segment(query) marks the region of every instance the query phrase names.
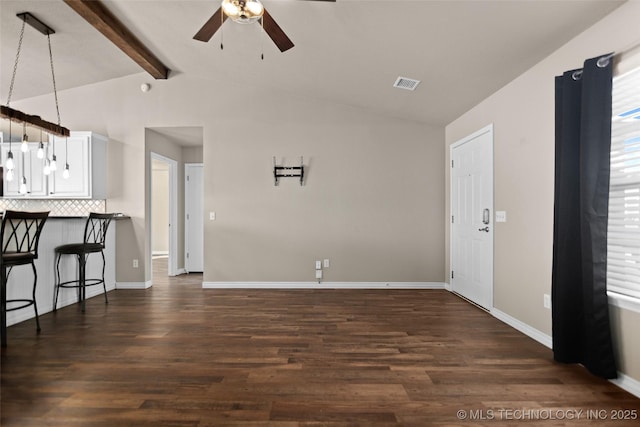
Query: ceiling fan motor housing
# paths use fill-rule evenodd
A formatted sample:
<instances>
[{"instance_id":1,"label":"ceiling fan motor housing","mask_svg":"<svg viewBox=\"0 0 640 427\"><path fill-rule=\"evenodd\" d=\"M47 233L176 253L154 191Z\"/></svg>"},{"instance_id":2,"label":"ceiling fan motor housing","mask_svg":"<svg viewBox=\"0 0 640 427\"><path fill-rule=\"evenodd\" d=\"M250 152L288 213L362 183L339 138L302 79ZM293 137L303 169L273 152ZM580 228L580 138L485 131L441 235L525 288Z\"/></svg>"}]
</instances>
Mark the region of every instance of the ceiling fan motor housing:
<instances>
[{"instance_id":1,"label":"ceiling fan motor housing","mask_svg":"<svg viewBox=\"0 0 640 427\"><path fill-rule=\"evenodd\" d=\"M257 21L264 15L264 8L259 0L223 0L221 7L225 14L235 22L242 23L252 23Z\"/></svg>"}]
</instances>

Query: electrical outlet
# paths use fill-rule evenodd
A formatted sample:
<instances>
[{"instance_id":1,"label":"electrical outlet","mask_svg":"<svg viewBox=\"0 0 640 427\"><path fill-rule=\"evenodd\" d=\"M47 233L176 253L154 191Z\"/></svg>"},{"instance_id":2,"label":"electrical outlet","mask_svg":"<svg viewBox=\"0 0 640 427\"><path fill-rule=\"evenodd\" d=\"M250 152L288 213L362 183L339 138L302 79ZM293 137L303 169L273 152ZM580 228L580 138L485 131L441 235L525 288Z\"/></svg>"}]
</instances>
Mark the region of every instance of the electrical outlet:
<instances>
[{"instance_id":1,"label":"electrical outlet","mask_svg":"<svg viewBox=\"0 0 640 427\"><path fill-rule=\"evenodd\" d=\"M210 211L209 214L209 219L210 221L214 221L216 219L216 215L214 211Z\"/></svg>"},{"instance_id":2,"label":"electrical outlet","mask_svg":"<svg viewBox=\"0 0 640 427\"><path fill-rule=\"evenodd\" d=\"M133 259L133 268L139 268L139 260L137 259Z\"/></svg>"},{"instance_id":3,"label":"electrical outlet","mask_svg":"<svg viewBox=\"0 0 640 427\"><path fill-rule=\"evenodd\" d=\"M329 268L330 266L330 260L328 259L324 259L324 263L323 264L324 268Z\"/></svg>"},{"instance_id":4,"label":"electrical outlet","mask_svg":"<svg viewBox=\"0 0 640 427\"><path fill-rule=\"evenodd\" d=\"M316 270L316 279L322 279L322 270Z\"/></svg>"},{"instance_id":5,"label":"electrical outlet","mask_svg":"<svg viewBox=\"0 0 640 427\"><path fill-rule=\"evenodd\" d=\"M551 296L548 294L544 294L543 297L543 302L544 308L551 309Z\"/></svg>"},{"instance_id":6,"label":"electrical outlet","mask_svg":"<svg viewBox=\"0 0 640 427\"><path fill-rule=\"evenodd\" d=\"M316 260L315 263L315 269L317 270L321 270L322 268L322 261L318 260Z\"/></svg>"}]
</instances>

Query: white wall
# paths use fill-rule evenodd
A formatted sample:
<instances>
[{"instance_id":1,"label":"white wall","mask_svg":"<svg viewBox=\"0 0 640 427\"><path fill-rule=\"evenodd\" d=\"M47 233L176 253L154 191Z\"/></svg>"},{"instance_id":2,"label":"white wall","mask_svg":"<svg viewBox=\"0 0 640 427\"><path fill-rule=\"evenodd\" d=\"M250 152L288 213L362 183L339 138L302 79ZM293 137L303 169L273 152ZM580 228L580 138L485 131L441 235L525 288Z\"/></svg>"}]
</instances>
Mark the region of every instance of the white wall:
<instances>
[{"instance_id":1,"label":"white wall","mask_svg":"<svg viewBox=\"0 0 640 427\"><path fill-rule=\"evenodd\" d=\"M545 334L551 335L551 312L543 307L543 294L551 294L551 279L553 216L554 143L554 77L564 71L581 67L584 59L610 52L625 50L640 42L640 2L634 1L624 5L446 127L447 158L448 146L490 123L494 123L495 209L507 211L508 222L495 224L494 307ZM640 314L623 309L611 309L621 371L640 381L640 344L636 330L640 320ZM445 269L449 272L449 225L445 222L447 228ZM445 174L447 185L447 211L449 204L449 170Z\"/></svg>"},{"instance_id":2,"label":"white wall","mask_svg":"<svg viewBox=\"0 0 640 427\"><path fill-rule=\"evenodd\" d=\"M151 274L144 255L148 247L145 194L146 178L145 128L173 126L203 126L205 210L218 212L217 221L205 223L205 281L314 281L313 260L331 258L332 264L325 277L329 281L381 281L442 282L444 275L443 239L444 235L443 129L400 119L385 117L351 107L300 98L263 89L236 87L183 74L155 83L151 92L143 93L136 89L148 78L142 74L60 92L59 96L67 127L74 129L90 129L109 137L109 165L123 164L121 168L109 170L108 210L125 212L133 217L127 235L119 236L118 281L145 282ZM291 180L284 180L279 188L273 186L273 155L287 164L295 164L302 155L309 170L305 187ZM47 112L49 96L19 102L18 108L41 111L44 118L55 112ZM131 269L131 259L140 258L140 269ZM246 117L251 117L251 127L246 127Z\"/></svg>"}]
</instances>

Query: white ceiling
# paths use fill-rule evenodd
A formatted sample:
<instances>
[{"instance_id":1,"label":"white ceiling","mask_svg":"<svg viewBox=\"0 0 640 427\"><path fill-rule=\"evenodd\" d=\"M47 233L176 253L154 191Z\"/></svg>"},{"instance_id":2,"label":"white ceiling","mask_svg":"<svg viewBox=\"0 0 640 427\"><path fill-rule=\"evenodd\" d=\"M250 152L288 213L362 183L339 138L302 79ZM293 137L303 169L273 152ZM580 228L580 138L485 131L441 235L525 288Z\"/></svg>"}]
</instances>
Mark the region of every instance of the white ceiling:
<instances>
[{"instance_id":1,"label":"white ceiling","mask_svg":"<svg viewBox=\"0 0 640 427\"><path fill-rule=\"evenodd\" d=\"M620 5L623 1L594 0L400 1L339 0L335 3L292 0L263 0L266 8L297 46L282 54L257 25L238 25L228 20L223 26L224 50L220 49L221 31L207 44L191 38L220 5L218 0L183 1L179 0L104 0L105 4L172 70L172 74L185 73L213 81L227 80L239 84L263 86L301 96L364 108L375 112L437 125L445 125L497 90ZM58 91L140 72L140 68L87 23L61 0L0 0L0 102L6 104L21 23L15 14L28 10L57 31L51 36ZM13 97L16 100L52 92L46 37L27 26ZM392 88L398 75L423 81L414 92ZM264 50L265 60L259 59Z\"/></svg>"}]
</instances>

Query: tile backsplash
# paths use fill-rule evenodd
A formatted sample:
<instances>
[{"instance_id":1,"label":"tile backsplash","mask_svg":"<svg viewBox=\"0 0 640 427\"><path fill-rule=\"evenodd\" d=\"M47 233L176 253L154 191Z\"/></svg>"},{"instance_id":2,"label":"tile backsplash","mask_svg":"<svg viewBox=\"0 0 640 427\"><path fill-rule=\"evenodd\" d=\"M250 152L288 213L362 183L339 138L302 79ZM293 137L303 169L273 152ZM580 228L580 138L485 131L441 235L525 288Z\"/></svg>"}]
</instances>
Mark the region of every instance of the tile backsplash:
<instances>
[{"instance_id":1,"label":"tile backsplash","mask_svg":"<svg viewBox=\"0 0 640 427\"><path fill-rule=\"evenodd\" d=\"M32 211L50 211L50 217L63 217L67 216L76 217L87 216L91 212L106 213L106 200L80 199L0 199L0 211L9 210Z\"/></svg>"}]
</instances>

